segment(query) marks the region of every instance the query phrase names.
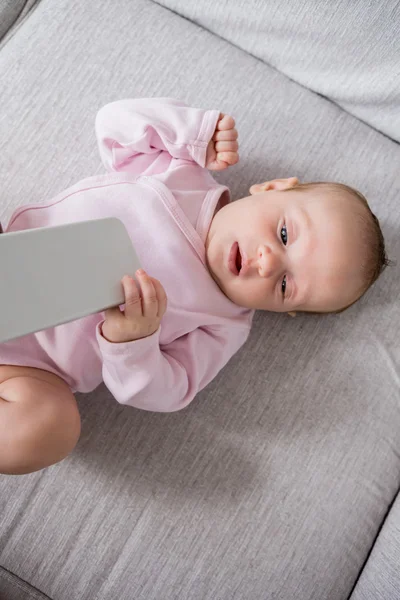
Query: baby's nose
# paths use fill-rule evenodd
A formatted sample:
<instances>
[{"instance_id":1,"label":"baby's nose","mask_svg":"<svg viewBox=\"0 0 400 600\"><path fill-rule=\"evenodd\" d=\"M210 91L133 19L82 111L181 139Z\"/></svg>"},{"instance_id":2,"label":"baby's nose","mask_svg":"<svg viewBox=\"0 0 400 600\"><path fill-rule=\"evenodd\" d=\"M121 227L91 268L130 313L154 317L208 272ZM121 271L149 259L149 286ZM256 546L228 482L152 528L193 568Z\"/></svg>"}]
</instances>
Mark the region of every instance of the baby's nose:
<instances>
[{"instance_id":1,"label":"baby's nose","mask_svg":"<svg viewBox=\"0 0 400 600\"><path fill-rule=\"evenodd\" d=\"M277 256L272 252L271 248L267 245L261 245L258 249L258 272L261 277L271 277L276 271L278 267L279 261Z\"/></svg>"}]
</instances>

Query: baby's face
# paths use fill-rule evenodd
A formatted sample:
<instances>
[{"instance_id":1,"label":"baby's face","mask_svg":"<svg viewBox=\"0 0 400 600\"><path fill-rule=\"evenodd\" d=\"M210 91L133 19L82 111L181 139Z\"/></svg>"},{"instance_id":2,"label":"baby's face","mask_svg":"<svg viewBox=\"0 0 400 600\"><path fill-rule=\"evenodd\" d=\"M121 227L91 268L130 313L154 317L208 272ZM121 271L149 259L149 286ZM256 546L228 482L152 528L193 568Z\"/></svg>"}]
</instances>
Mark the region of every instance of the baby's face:
<instances>
[{"instance_id":1,"label":"baby's face","mask_svg":"<svg viewBox=\"0 0 400 600\"><path fill-rule=\"evenodd\" d=\"M206 255L208 267L212 276L223 292L235 303L246 308L282 312L299 310L325 312L339 310L359 298L362 283L360 266L362 259L358 229L357 209L349 198L318 191L279 191L272 188L230 203L219 210L213 218L206 242Z\"/></svg>"}]
</instances>

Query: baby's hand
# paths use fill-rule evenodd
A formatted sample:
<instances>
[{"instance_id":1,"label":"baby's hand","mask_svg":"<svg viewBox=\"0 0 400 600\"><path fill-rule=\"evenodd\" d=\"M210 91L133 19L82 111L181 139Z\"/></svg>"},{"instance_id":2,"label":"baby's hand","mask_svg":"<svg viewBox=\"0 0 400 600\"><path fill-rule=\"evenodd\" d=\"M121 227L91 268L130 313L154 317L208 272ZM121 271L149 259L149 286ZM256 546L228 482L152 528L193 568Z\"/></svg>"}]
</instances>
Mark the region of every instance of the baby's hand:
<instances>
[{"instance_id":1,"label":"baby's hand","mask_svg":"<svg viewBox=\"0 0 400 600\"><path fill-rule=\"evenodd\" d=\"M217 171L225 169L230 166L235 164L239 161L238 148L238 141L237 143L238 134L235 128L235 120L231 116L221 113L212 140L208 143L206 158L206 168Z\"/></svg>"},{"instance_id":2,"label":"baby's hand","mask_svg":"<svg viewBox=\"0 0 400 600\"><path fill-rule=\"evenodd\" d=\"M159 281L149 276L143 270L139 270L135 273L139 278L139 284L131 277L125 275L122 281L125 297L125 310L121 311L118 306L105 310L105 320L102 326L103 337L111 342L118 343L134 341L151 335L157 331L167 306L167 297L164 289ZM140 294L139 285L142 290Z\"/></svg>"}]
</instances>

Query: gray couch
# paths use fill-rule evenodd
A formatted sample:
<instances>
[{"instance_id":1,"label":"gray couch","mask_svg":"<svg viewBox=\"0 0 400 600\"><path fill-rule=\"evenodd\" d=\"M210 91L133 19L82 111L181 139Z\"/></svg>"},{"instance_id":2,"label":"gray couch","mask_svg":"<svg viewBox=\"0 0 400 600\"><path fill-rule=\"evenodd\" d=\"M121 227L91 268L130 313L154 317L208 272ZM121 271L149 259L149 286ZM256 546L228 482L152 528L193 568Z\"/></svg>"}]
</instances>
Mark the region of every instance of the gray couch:
<instances>
[{"instance_id":1,"label":"gray couch","mask_svg":"<svg viewBox=\"0 0 400 600\"><path fill-rule=\"evenodd\" d=\"M344 600L400 599L400 348L400 281L398 267L391 267L359 303L341 315L322 317L257 313L248 343L186 410L171 414L154 414L118 405L103 385L90 395L77 395L83 423L82 437L74 454L57 466L23 477L0 476L0 600ZM195 105L234 114L240 134L241 163L215 178L231 187L234 199L246 195L251 184L270 178L297 175L302 181L339 180L361 189L382 222L390 258L400 258L400 3L396 0L254 0L250 1L126 0L0 0L0 103L0 221L6 222L17 205L44 201L78 180L101 171L94 133L94 116L101 105L122 97L175 96Z\"/></svg>"}]
</instances>

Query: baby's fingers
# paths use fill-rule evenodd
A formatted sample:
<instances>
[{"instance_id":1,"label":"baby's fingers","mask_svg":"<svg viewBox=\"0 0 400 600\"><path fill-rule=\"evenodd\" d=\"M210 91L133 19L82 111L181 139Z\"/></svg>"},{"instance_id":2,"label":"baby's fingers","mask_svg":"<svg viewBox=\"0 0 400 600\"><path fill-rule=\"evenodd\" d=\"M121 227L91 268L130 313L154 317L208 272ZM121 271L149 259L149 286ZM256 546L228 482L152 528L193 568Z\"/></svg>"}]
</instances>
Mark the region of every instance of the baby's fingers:
<instances>
[{"instance_id":1,"label":"baby's fingers","mask_svg":"<svg viewBox=\"0 0 400 600\"><path fill-rule=\"evenodd\" d=\"M124 317L123 314L120 309L119 306L115 306L105 310L105 320L109 322L113 322L113 323L122 321Z\"/></svg>"},{"instance_id":2,"label":"baby's fingers","mask_svg":"<svg viewBox=\"0 0 400 600\"><path fill-rule=\"evenodd\" d=\"M238 139L238 133L236 129L237 128L235 128L227 130L221 131L219 131L218 128L214 134L213 139L215 141L233 141Z\"/></svg>"},{"instance_id":3,"label":"baby's fingers","mask_svg":"<svg viewBox=\"0 0 400 600\"><path fill-rule=\"evenodd\" d=\"M235 126L235 120L230 115L226 115L222 113L221 112L222 118L218 121L216 129L220 131L223 131L233 129Z\"/></svg>"},{"instance_id":4,"label":"baby's fingers","mask_svg":"<svg viewBox=\"0 0 400 600\"><path fill-rule=\"evenodd\" d=\"M217 161L222 163L223 162L229 165L233 165L237 163L239 160L239 154L236 152L218 152L217 155Z\"/></svg>"},{"instance_id":5,"label":"baby's fingers","mask_svg":"<svg viewBox=\"0 0 400 600\"><path fill-rule=\"evenodd\" d=\"M237 152L239 147L239 146L237 141L217 141L215 144L215 149L217 153L226 152Z\"/></svg>"},{"instance_id":6,"label":"baby's fingers","mask_svg":"<svg viewBox=\"0 0 400 600\"><path fill-rule=\"evenodd\" d=\"M141 291L141 298L139 298L141 309L140 314L143 314L143 316L152 318L157 316L158 310L158 300L154 285L151 278L149 276L143 269L139 269L136 273ZM133 317L137 317L137 298L133 292L131 297L127 299L125 314L128 318Z\"/></svg>"},{"instance_id":7,"label":"baby's fingers","mask_svg":"<svg viewBox=\"0 0 400 600\"><path fill-rule=\"evenodd\" d=\"M124 301L125 306L124 313L126 317L137 317L142 315L142 302L140 294L138 285L133 278L128 276L124 276L122 280L123 288L124 288L125 302Z\"/></svg>"},{"instance_id":8,"label":"baby's fingers","mask_svg":"<svg viewBox=\"0 0 400 600\"><path fill-rule=\"evenodd\" d=\"M161 318L165 312L167 304L167 297L164 288L158 280L149 276L144 270L138 270L136 273L138 277L141 289L141 308L143 316L150 319L157 318ZM125 311L126 316L138 316L135 314L131 314L128 307ZM135 306L135 298L133 298L133 306Z\"/></svg>"},{"instance_id":9,"label":"baby's fingers","mask_svg":"<svg viewBox=\"0 0 400 600\"><path fill-rule=\"evenodd\" d=\"M165 291L162 285L157 279L153 278L150 279L152 280L157 295L158 303L158 311L157 315L160 319L165 314L167 307L167 296Z\"/></svg>"}]
</instances>

